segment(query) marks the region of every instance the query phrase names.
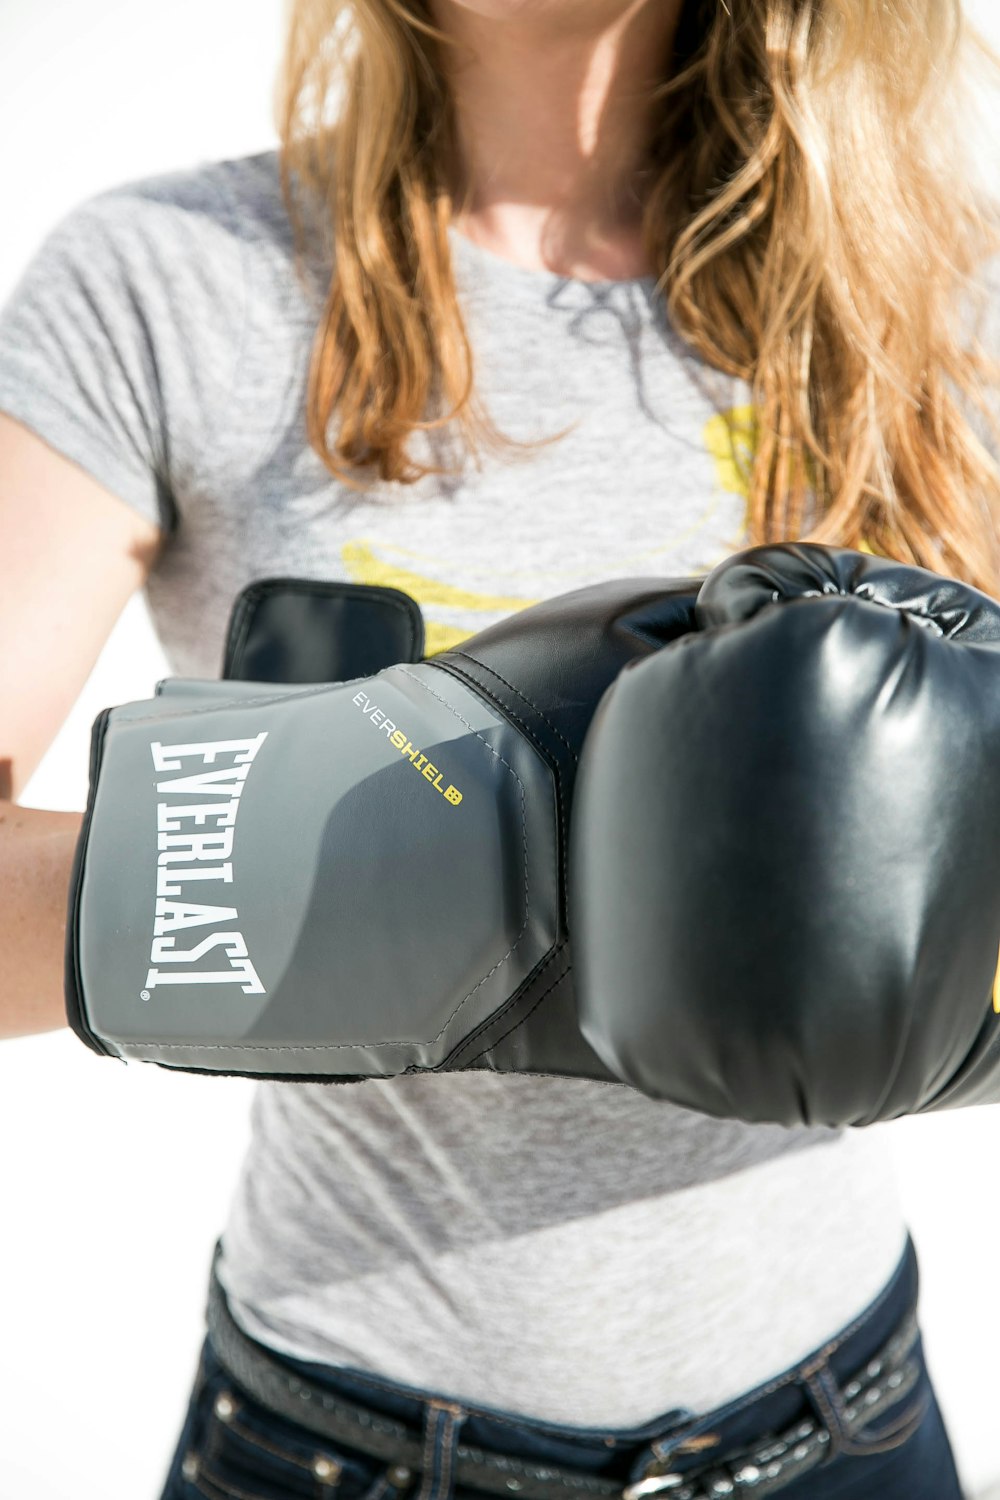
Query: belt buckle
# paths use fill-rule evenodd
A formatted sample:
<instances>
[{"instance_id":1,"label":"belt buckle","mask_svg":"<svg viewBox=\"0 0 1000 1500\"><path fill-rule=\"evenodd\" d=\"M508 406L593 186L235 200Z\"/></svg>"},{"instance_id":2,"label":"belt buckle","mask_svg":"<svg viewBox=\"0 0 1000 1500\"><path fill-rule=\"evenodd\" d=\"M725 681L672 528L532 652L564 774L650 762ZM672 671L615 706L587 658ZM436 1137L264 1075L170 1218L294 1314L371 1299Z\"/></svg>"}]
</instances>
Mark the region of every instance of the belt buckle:
<instances>
[{"instance_id":1,"label":"belt buckle","mask_svg":"<svg viewBox=\"0 0 1000 1500\"><path fill-rule=\"evenodd\" d=\"M678 1489L686 1483L686 1477L674 1471L657 1473L655 1464L643 1478L628 1485L622 1492L622 1500L643 1500L647 1496L664 1491Z\"/></svg>"},{"instance_id":2,"label":"belt buckle","mask_svg":"<svg viewBox=\"0 0 1000 1500\"><path fill-rule=\"evenodd\" d=\"M668 1441L668 1452L648 1465L641 1479L629 1484L622 1492L622 1500L643 1500L647 1496L684 1487L696 1476L689 1474L680 1474L673 1470L667 1470L666 1462L682 1452L699 1452L715 1447L720 1440L718 1434L702 1432L679 1440L675 1438Z\"/></svg>"}]
</instances>

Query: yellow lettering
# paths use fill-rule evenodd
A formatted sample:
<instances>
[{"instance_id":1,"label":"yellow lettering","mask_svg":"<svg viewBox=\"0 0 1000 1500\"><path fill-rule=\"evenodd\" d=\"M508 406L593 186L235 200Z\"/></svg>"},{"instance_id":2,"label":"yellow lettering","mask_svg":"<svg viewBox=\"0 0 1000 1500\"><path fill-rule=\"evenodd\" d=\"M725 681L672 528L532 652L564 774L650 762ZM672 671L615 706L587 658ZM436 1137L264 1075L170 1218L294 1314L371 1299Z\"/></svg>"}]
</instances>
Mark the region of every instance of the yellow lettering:
<instances>
[{"instance_id":1,"label":"yellow lettering","mask_svg":"<svg viewBox=\"0 0 1000 1500\"><path fill-rule=\"evenodd\" d=\"M450 805L457 806L462 802L462 794L451 784L446 791L443 785L442 774L437 767L430 762L424 754L417 749L401 730L397 730L390 720L386 719L381 726L386 732L391 744L409 760L427 781L431 783Z\"/></svg>"}]
</instances>

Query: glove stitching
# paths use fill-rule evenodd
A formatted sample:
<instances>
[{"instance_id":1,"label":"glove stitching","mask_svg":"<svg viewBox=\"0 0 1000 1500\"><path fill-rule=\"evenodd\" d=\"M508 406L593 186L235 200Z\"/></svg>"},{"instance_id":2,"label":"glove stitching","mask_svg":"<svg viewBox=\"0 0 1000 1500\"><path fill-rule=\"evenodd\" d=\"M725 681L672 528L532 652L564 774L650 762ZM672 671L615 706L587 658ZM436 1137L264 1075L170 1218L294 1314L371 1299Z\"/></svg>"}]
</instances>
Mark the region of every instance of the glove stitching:
<instances>
[{"instance_id":1,"label":"glove stitching","mask_svg":"<svg viewBox=\"0 0 1000 1500\"><path fill-rule=\"evenodd\" d=\"M479 682L469 673L453 661L447 670L461 681L468 682L476 692L487 697L489 701L522 730L529 741L551 764L556 780L556 794L559 816L560 846L556 858L556 876L560 915L565 926L567 918L565 889L561 873L568 855L567 794L564 788L564 770L550 750L541 740L536 732L509 704L505 704L487 684ZM465 656L473 665L482 666L473 657ZM526 697L523 701L530 707L534 707Z\"/></svg>"},{"instance_id":2,"label":"glove stitching","mask_svg":"<svg viewBox=\"0 0 1000 1500\"><path fill-rule=\"evenodd\" d=\"M527 846L523 836L525 859L525 918L517 938L509 949L458 1004L434 1037L415 1042L411 1039L380 1039L363 1043L278 1045L266 1044L236 1043L235 1051L264 1051L296 1054L302 1052L345 1050L371 1046L401 1047L428 1046L439 1040L460 1010L512 955L523 937L528 924L527 891ZM197 1051L202 1052L209 1050L234 1050L234 1044L219 1044L197 1043ZM173 1044L159 1041L156 1045L158 1051L175 1050L188 1050L193 1043ZM524 804L523 787L518 783L521 795L522 815L522 829L524 829ZM431 1071L422 1067L419 1071Z\"/></svg>"},{"instance_id":3,"label":"glove stitching","mask_svg":"<svg viewBox=\"0 0 1000 1500\"><path fill-rule=\"evenodd\" d=\"M482 1038L483 1029L502 1019L507 1012L513 1007L521 996L516 993L506 1004L483 1022L476 1032L459 1044L447 1061L447 1069L451 1070L463 1051L477 1044ZM571 971L571 964L567 966L532 1005L526 1016L517 1022L506 1032L492 1040L480 1053L463 1063L463 1067L468 1066L480 1060L490 1049L501 1042L527 1020L541 1002ZM542 964L535 977L539 978L548 967L559 959L565 950L565 944L560 944Z\"/></svg>"},{"instance_id":4,"label":"glove stitching","mask_svg":"<svg viewBox=\"0 0 1000 1500\"><path fill-rule=\"evenodd\" d=\"M517 774L507 761L472 725L461 713L440 694L404 666L400 664L396 669L432 696L451 712L486 748L491 755L503 764L516 782L520 797L521 811L522 844L524 864L524 919L521 929L510 949L459 1004L432 1041L437 1041L462 1007L513 953L520 943L527 928L530 910L530 901L528 877L529 868L524 786Z\"/></svg>"},{"instance_id":5,"label":"glove stitching","mask_svg":"<svg viewBox=\"0 0 1000 1500\"><path fill-rule=\"evenodd\" d=\"M536 713L568 750L574 762L578 761L578 756L567 739L562 734L551 722L543 711L500 674L468 653L457 650L453 654L471 662L478 667L490 674L502 683Z\"/></svg>"},{"instance_id":6,"label":"glove stitching","mask_svg":"<svg viewBox=\"0 0 1000 1500\"><path fill-rule=\"evenodd\" d=\"M572 969L570 964L538 998L527 1013L511 1027L499 1037L494 1039L483 1051L463 1064L463 1068L468 1068L485 1056L488 1051L499 1044L527 1022L538 1007L564 979L571 975ZM602 1079L588 1080L588 1081L612 1087L629 1087L622 1080ZM563 1075L541 1073L535 1076L565 1076Z\"/></svg>"}]
</instances>

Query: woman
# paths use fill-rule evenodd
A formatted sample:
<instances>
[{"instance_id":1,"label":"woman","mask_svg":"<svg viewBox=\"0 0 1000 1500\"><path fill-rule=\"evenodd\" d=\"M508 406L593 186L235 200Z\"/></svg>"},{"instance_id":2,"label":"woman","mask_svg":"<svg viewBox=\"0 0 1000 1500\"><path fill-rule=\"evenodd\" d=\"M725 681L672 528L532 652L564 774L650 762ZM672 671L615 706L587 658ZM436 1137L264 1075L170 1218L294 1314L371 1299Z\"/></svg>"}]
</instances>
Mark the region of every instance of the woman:
<instances>
[{"instance_id":1,"label":"woman","mask_svg":"<svg viewBox=\"0 0 1000 1500\"><path fill-rule=\"evenodd\" d=\"M882 551L998 589L995 436L987 394L998 374L975 338L990 293L997 229L964 152L967 79L980 44L943 0L299 0L291 6L279 115L283 150L121 186L74 209L43 245L0 317L0 515L4 529L2 619L19 648L5 664L7 799L21 792L130 592L143 585L174 672L214 677L233 596L254 576L292 574L396 585L422 603L430 653L535 600L607 577L698 574L750 539L807 537ZM254 1097L253 1138L216 1258L212 1322L163 1498L483 1493L784 1494L789 1499L951 1500L962 1492L928 1373L908 1323L918 1272L880 1135L723 1123L588 1080L472 1073L372 1081L350 1087L261 1083ZM61 1025L62 911L79 817L22 810L4 825L2 854L20 905L5 917L1 982L9 1035Z\"/></svg>"}]
</instances>

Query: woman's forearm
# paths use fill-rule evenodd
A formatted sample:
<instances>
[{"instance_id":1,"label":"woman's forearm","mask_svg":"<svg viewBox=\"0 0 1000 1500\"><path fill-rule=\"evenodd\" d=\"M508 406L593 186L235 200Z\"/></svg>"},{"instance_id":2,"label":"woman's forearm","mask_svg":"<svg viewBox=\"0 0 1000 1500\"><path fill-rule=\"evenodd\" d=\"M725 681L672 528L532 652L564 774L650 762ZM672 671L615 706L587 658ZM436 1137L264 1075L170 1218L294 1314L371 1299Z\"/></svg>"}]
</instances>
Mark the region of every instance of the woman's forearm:
<instances>
[{"instance_id":1,"label":"woman's forearm","mask_svg":"<svg viewBox=\"0 0 1000 1500\"><path fill-rule=\"evenodd\" d=\"M63 996L64 952L67 899L74 854L83 814L40 810L0 800L0 1039L51 1031L67 1024Z\"/></svg>"}]
</instances>

